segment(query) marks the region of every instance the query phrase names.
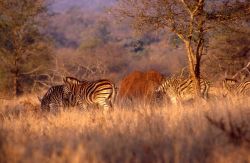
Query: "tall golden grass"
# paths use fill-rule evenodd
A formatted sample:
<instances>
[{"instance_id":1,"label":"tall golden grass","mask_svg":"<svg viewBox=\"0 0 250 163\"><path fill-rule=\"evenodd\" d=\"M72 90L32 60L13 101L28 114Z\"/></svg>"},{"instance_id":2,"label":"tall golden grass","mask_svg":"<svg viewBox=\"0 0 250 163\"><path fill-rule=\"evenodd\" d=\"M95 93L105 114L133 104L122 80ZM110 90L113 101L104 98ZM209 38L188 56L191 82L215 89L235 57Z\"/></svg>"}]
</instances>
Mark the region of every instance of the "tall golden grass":
<instances>
[{"instance_id":1,"label":"tall golden grass","mask_svg":"<svg viewBox=\"0 0 250 163\"><path fill-rule=\"evenodd\" d=\"M35 97L31 96L26 96L14 101L0 101L0 162L26 162L68 162L72 163L87 162L176 162L250 162L250 147L249 142L245 139L234 140L236 138L209 122L206 117L208 116L216 121L224 123L227 130L230 130L230 122L237 124L237 126L243 127L243 122L250 130L250 101L246 99L240 100L224 100L211 101L206 104L197 103L187 106L158 106L138 105L132 108L115 107L113 111L106 113L99 109L95 109L84 111L73 108L63 111L56 115L49 113L43 113L39 111L39 104ZM250 136L248 131L245 137Z\"/></svg>"}]
</instances>

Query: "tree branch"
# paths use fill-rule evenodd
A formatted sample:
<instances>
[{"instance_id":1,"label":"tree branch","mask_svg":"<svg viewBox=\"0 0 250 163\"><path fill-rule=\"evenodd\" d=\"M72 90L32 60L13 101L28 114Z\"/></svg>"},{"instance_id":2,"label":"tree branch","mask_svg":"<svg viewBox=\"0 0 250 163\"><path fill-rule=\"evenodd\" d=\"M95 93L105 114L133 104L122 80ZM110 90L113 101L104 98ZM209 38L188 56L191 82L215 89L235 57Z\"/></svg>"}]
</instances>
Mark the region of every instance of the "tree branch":
<instances>
[{"instance_id":1,"label":"tree branch","mask_svg":"<svg viewBox=\"0 0 250 163\"><path fill-rule=\"evenodd\" d=\"M248 62L247 65L237 72L232 78L234 79L242 72L246 70L250 75L250 62Z\"/></svg>"},{"instance_id":2,"label":"tree branch","mask_svg":"<svg viewBox=\"0 0 250 163\"><path fill-rule=\"evenodd\" d=\"M192 12L192 15L195 16L200 13L198 12L203 9L204 5L204 0L199 0L199 1L195 8Z\"/></svg>"},{"instance_id":3,"label":"tree branch","mask_svg":"<svg viewBox=\"0 0 250 163\"><path fill-rule=\"evenodd\" d=\"M21 73L19 74L23 75L27 75L32 74L38 71L39 71L42 66L41 65L32 70L27 72Z\"/></svg>"},{"instance_id":4,"label":"tree branch","mask_svg":"<svg viewBox=\"0 0 250 163\"><path fill-rule=\"evenodd\" d=\"M192 15L192 11L189 7L185 0L181 0L181 1L184 6L184 7L189 14L190 15Z\"/></svg>"}]
</instances>

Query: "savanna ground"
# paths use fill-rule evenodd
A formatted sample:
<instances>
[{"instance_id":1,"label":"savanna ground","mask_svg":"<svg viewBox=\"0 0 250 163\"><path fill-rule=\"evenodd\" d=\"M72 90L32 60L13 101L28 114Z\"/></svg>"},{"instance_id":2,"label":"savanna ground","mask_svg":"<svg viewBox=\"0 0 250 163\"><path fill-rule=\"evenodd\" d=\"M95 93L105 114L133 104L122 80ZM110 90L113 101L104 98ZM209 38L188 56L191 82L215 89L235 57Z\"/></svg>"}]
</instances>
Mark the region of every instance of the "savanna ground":
<instances>
[{"instance_id":1,"label":"savanna ground","mask_svg":"<svg viewBox=\"0 0 250 163\"><path fill-rule=\"evenodd\" d=\"M240 100L235 99L211 101L206 104L197 103L186 107L177 107L168 105L158 106L152 106L139 104L134 107L128 108L119 106L115 107L113 111L106 113L99 109L95 109L84 111L73 108L62 112L56 115L48 113L42 113L38 110L39 104L35 96L25 96L13 101L1 101L0 118L0 162L74 162L72 163L82 162L186 162L250 162L250 143L249 139L250 135L250 101L246 99ZM210 121L205 117L210 117Z\"/></svg>"}]
</instances>

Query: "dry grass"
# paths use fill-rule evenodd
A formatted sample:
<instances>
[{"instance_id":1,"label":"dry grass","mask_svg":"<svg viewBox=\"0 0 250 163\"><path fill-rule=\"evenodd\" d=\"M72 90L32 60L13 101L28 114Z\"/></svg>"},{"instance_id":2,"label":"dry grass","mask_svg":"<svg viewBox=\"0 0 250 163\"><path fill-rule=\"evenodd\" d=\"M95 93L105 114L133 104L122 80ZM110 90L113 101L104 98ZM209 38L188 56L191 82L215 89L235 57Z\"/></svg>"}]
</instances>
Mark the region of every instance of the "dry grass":
<instances>
[{"instance_id":1,"label":"dry grass","mask_svg":"<svg viewBox=\"0 0 250 163\"><path fill-rule=\"evenodd\" d=\"M206 118L206 115L216 120L224 118L223 122L227 125L228 112L230 112L234 123L240 124L243 120L248 122L248 127L250 127L250 100L234 100L211 102L205 105L193 104L195 105L184 107L174 107L172 106L154 107L139 105L133 109L117 108L113 111L109 113L104 113L97 109L86 111L82 111L75 109L64 111L57 115L45 114L38 111L38 102L35 97L29 96L13 101L0 101L0 162L71 162L75 163L80 162L180 162L250 162L250 147L249 142L243 140L237 143L233 142L228 134L210 124Z\"/></svg>"}]
</instances>

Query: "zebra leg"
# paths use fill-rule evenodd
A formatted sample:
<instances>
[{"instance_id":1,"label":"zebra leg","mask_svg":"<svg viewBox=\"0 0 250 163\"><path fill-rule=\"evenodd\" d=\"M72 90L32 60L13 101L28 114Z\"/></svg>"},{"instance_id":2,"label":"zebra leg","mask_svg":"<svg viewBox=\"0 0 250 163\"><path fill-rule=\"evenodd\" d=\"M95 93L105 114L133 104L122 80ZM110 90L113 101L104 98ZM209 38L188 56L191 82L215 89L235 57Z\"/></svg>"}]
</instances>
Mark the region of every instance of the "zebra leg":
<instances>
[{"instance_id":1,"label":"zebra leg","mask_svg":"<svg viewBox=\"0 0 250 163\"><path fill-rule=\"evenodd\" d=\"M107 105L110 109L114 109L112 108L114 107L111 100L110 99L106 99L106 101L105 101Z\"/></svg>"},{"instance_id":2,"label":"zebra leg","mask_svg":"<svg viewBox=\"0 0 250 163\"><path fill-rule=\"evenodd\" d=\"M102 108L106 111L110 110L110 108L112 108L111 102L107 102L109 101L106 99L104 100L98 101L98 105L102 107L104 107Z\"/></svg>"},{"instance_id":3,"label":"zebra leg","mask_svg":"<svg viewBox=\"0 0 250 163\"><path fill-rule=\"evenodd\" d=\"M207 100L209 99L208 92L209 92L209 88L208 88L204 90L203 94L202 94L204 99Z\"/></svg>"},{"instance_id":4,"label":"zebra leg","mask_svg":"<svg viewBox=\"0 0 250 163\"><path fill-rule=\"evenodd\" d=\"M178 106L179 102L176 97L170 97L170 100L172 104L176 106L177 104Z\"/></svg>"},{"instance_id":5,"label":"zebra leg","mask_svg":"<svg viewBox=\"0 0 250 163\"><path fill-rule=\"evenodd\" d=\"M54 103L50 103L52 104L49 104L49 111L53 113L54 114L56 114L59 110L60 112L60 105Z\"/></svg>"},{"instance_id":6,"label":"zebra leg","mask_svg":"<svg viewBox=\"0 0 250 163\"><path fill-rule=\"evenodd\" d=\"M87 110L87 104L85 104L85 103L81 101L77 103L77 106L82 110Z\"/></svg>"}]
</instances>

